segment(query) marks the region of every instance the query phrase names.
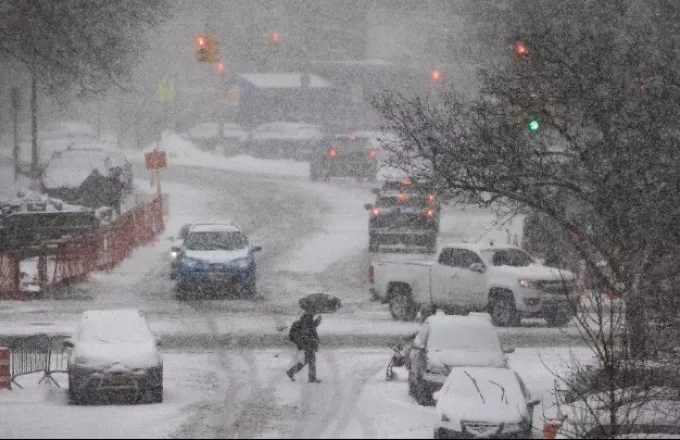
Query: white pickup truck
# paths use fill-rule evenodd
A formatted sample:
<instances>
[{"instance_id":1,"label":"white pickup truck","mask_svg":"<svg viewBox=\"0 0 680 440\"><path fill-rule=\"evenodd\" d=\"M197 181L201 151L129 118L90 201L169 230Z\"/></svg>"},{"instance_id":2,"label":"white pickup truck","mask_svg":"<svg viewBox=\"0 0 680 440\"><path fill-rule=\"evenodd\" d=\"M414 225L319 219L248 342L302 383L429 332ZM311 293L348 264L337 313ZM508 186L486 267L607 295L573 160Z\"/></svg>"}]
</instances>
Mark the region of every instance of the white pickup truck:
<instances>
[{"instance_id":1,"label":"white pickup truck","mask_svg":"<svg viewBox=\"0 0 680 440\"><path fill-rule=\"evenodd\" d=\"M442 246L433 261L372 262L369 271L372 295L383 303L389 303L391 315L396 320L413 320L422 305L434 305L448 313L465 314L469 312L489 312L495 326L508 326L519 325L521 317L543 317L550 326L563 326L571 320L579 297L576 285L576 276L571 272L548 267L541 264L524 251L514 246L498 246L462 243Z\"/></svg>"}]
</instances>

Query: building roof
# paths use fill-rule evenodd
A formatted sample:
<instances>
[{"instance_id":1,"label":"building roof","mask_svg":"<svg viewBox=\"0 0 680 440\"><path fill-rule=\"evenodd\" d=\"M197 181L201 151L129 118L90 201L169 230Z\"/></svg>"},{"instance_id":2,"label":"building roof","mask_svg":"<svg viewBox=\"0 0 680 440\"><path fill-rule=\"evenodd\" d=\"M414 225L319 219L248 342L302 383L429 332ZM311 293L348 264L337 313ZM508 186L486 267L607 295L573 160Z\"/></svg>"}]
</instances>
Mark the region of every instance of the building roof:
<instances>
[{"instance_id":1,"label":"building roof","mask_svg":"<svg viewBox=\"0 0 680 440\"><path fill-rule=\"evenodd\" d=\"M238 74L237 76L258 88L265 89L290 88L302 88L302 73L249 73L247 74ZM324 79L316 75L310 74L310 88L327 88L333 85Z\"/></svg>"}]
</instances>

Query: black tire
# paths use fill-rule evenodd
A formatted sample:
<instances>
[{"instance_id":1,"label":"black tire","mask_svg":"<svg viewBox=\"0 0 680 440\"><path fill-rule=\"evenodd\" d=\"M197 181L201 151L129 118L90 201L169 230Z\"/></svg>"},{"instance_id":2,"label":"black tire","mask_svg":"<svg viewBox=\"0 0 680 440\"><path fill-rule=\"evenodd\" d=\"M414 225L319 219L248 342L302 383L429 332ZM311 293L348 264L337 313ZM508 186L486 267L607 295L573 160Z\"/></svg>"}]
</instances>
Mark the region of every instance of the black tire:
<instances>
[{"instance_id":1,"label":"black tire","mask_svg":"<svg viewBox=\"0 0 680 440\"><path fill-rule=\"evenodd\" d=\"M149 391L150 395L149 400L150 403L162 403L163 401L163 385L158 386L160 387L155 387L150 389Z\"/></svg>"},{"instance_id":2,"label":"black tire","mask_svg":"<svg viewBox=\"0 0 680 440\"><path fill-rule=\"evenodd\" d=\"M413 321L417 315L417 308L414 302L409 287L398 287L390 297L389 306L391 316L394 320L409 321Z\"/></svg>"},{"instance_id":3,"label":"black tire","mask_svg":"<svg viewBox=\"0 0 680 440\"><path fill-rule=\"evenodd\" d=\"M408 382L408 392L410 396L415 397L415 391L416 387L411 378L413 376L412 375L409 369Z\"/></svg>"},{"instance_id":4,"label":"black tire","mask_svg":"<svg viewBox=\"0 0 680 440\"><path fill-rule=\"evenodd\" d=\"M544 315L544 319L546 320L548 327L554 328L557 327L562 327L566 325L571 321L572 317L571 313L565 308L561 308L551 312L546 312Z\"/></svg>"},{"instance_id":5,"label":"black tire","mask_svg":"<svg viewBox=\"0 0 680 440\"><path fill-rule=\"evenodd\" d=\"M515 326L519 324L519 317L516 310L514 298L511 293L507 292L492 294L489 304L489 311L493 325L497 327L504 327Z\"/></svg>"},{"instance_id":6,"label":"black tire","mask_svg":"<svg viewBox=\"0 0 680 440\"><path fill-rule=\"evenodd\" d=\"M434 439L439 440L446 440L451 438L451 437L444 428L436 428L433 435ZM531 439L532 438L532 434L530 432L529 436L524 436L523 438L527 439Z\"/></svg>"},{"instance_id":7,"label":"black tire","mask_svg":"<svg viewBox=\"0 0 680 440\"><path fill-rule=\"evenodd\" d=\"M430 391L421 380L417 378L415 385L415 399L418 404L422 406L431 406L433 401L432 397L432 393Z\"/></svg>"}]
</instances>

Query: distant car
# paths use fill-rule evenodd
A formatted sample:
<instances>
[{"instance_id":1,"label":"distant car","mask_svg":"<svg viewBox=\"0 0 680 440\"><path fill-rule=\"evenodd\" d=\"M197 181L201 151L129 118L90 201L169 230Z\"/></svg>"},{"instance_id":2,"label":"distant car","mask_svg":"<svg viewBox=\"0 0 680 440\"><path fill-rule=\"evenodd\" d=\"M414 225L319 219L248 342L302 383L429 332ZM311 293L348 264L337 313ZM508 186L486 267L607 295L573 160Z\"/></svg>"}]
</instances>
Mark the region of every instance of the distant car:
<instances>
[{"instance_id":1,"label":"distant car","mask_svg":"<svg viewBox=\"0 0 680 440\"><path fill-rule=\"evenodd\" d=\"M534 407L541 403L539 399L533 399L519 374L507 368L477 367L453 367L440 391L434 393L437 419L435 423L434 439L475 438L473 439L502 438L531 439Z\"/></svg>"},{"instance_id":2,"label":"distant car","mask_svg":"<svg viewBox=\"0 0 680 440\"><path fill-rule=\"evenodd\" d=\"M310 154L309 160L310 164L310 180L327 180L331 177L353 177L359 180L376 181L379 163L379 145L373 142L369 137L353 135L338 135L325 138L320 142L320 146Z\"/></svg>"},{"instance_id":3,"label":"distant car","mask_svg":"<svg viewBox=\"0 0 680 440\"><path fill-rule=\"evenodd\" d=\"M256 294L256 264L254 253L261 250L261 246L251 246L246 236L236 224L202 224L190 226L177 260L177 294L179 298L183 299L190 295L201 294L209 291L213 293L221 293L227 290L236 290L242 298L253 298Z\"/></svg>"},{"instance_id":4,"label":"distant car","mask_svg":"<svg viewBox=\"0 0 680 440\"><path fill-rule=\"evenodd\" d=\"M221 138L219 133L220 129L218 122L203 122L193 127L187 131L186 136L188 139L197 144L202 151L207 151L214 152L217 145L224 143L229 144L230 151L242 139L247 136L247 132L241 125L231 122L225 122L223 126L223 132Z\"/></svg>"},{"instance_id":5,"label":"distant car","mask_svg":"<svg viewBox=\"0 0 680 440\"><path fill-rule=\"evenodd\" d=\"M307 160L311 152L317 148L319 141L324 137L321 127L317 125L294 122L272 122L259 125L254 128L248 136L242 140L248 153L258 158L277 159Z\"/></svg>"},{"instance_id":6,"label":"distant car","mask_svg":"<svg viewBox=\"0 0 680 440\"><path fill-rule=\"evenodd\" d=\"M508 368L506 354L515 350L503 350L497 332L489 320L475 316L454 316L438 314L427 318L418 331L409 354L409 393L414 396L420 405L429 405L432 400L432 394L440 389L453 367L477 367Z\"/></svg>"},{"instance_id":7,"label":"distant car","mask_svg":"<svg viewBox=\"0 0 680 440\"><path fill-rule=\"evenodd\" d=\"M170 274L170 278L174 280L177 276L177 260L182 250L183 245L189 230L192 225L190 224L183 225L178 233L177 237L170 237L172 243L170 252L171 270Z\"/></svg>"},{"instance_id":8,"label":"distant car","mask_svg":"<svg viewBox=\"0 0 680 440\"><path fill-rule=\"evenodd\" d=\"M71 402L77 404L107 402L123 400L134 403L144 401L160 403L163 399L163 360L158 348L160 342L152 333L143 315L136 309L119 309L115 310L90 310L84 312L72 337L62 343L68 351L68 373L69 395Z\"/></svg>"}]
</instances>

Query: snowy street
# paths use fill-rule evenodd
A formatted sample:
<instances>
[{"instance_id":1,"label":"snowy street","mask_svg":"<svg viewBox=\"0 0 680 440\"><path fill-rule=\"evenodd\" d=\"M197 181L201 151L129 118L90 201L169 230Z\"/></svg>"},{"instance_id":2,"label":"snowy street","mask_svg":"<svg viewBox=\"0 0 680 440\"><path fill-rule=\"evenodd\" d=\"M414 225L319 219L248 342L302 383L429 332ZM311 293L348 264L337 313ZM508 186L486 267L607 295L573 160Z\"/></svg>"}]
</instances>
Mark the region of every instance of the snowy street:
<instances>
[{"instance_id":1,"label":"snowy street","mask_svg":"<svg viewBox=\"0 0 680 440\"><path fill-rule=\"evenodd\" d=\"M408 394L405 369L396 369L399 378L386 383L384 373L392 351L387 349L323 350L319 353L319 376L324 382L320 384L306 384L306 369L299 374L295 383L290 382L284 373L291 363L291 350L222 350L211 352L165 352L164 359L166 374L164 403L153 405L116 406L73 406L68 404L64 374L54 374L63 388L38 384L39 374L17 379L26 389L0 393L0 418L7 438L53 438L375 438L431 438L435 415L433 407L419 407ZM510 364L524 379L532 395L543 400L546 407L550 406L553 377L547 367L560 370L571 354L582 359L587 358L587 350L519 349L510 356ZM534 426L541 429L543 412L540 405L534 416ZM541 438L538 430L534 438Z\"/></svg>"}]
</instances>

